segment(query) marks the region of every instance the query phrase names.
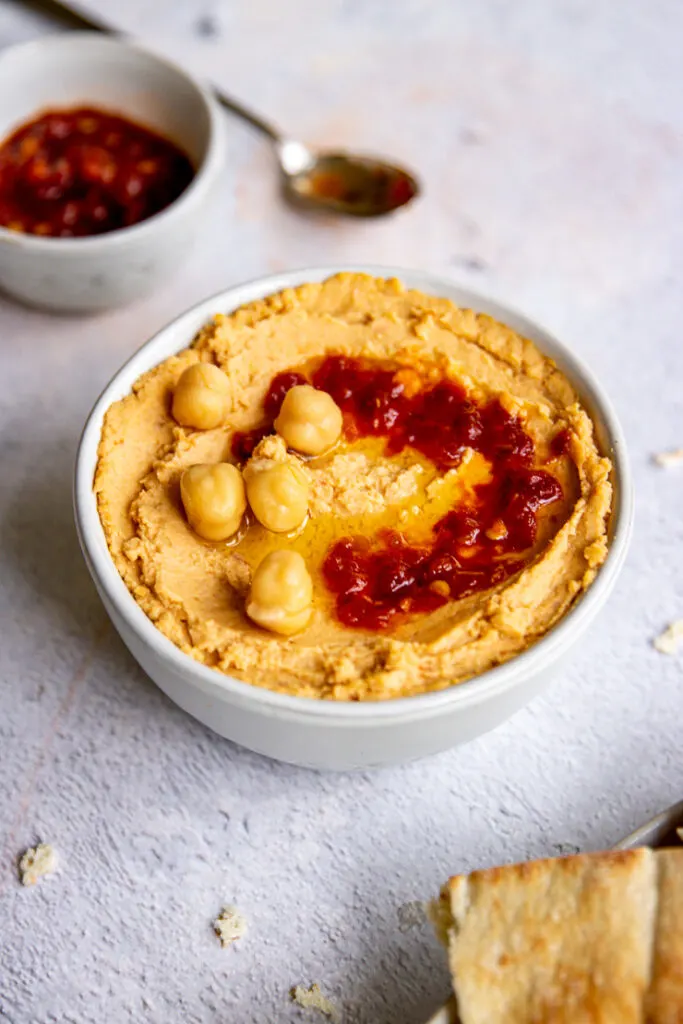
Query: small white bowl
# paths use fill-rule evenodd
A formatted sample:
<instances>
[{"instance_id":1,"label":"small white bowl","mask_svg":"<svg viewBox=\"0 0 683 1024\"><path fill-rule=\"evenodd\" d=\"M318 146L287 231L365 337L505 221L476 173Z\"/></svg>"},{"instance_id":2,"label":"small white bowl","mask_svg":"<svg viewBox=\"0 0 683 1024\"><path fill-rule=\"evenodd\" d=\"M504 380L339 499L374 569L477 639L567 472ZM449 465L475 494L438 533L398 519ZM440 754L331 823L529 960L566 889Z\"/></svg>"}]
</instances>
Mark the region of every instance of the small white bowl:
<instances>
[{"instance_id":1,"label":"small white bowl","mask_svg":"<svg viewBox=\"0 0 683 1024\"><path fill-rule=\"evenodd\" d=\"M562 658L577 641L605 603L623 563L631 531L633 499L622 432L609 401L594 377L561 343L526 318L435 275L397 268L356 266L309 269L277 275L229 289L197 305L160 331L125 364L97 401L84 429L77 457L74 497L77 529L85 559L106 608L121 637L145 671L175 703L220 734L252 750L280 760L320 769L366 768L411 760L464 743L500 724L548 685ZM290 696L250 685L201 665L175 647L146 616L124 585L110 557L92 490L103 416L111 404L129 393L138 376L187 346L201 326L216 312L227 313L246 303L280 290L349 270L399 278L408 286L454 300L457 304L490 314L538 344L553 359L574 384L595 421L600 446L613 459L615 492L609 555L592 586L555 628L528 650L507 663L447 690L380 702L343 703Z\"/></svg>"},{"instance_id":2,"label":"small white bowl","mask_svg":"<svg viewBox=\"0 0 683 1024\"><path fill-rule=\"evenodd\" d=\"M45 38L12 47L0 53L0 141L46 109L93 106L122 115L170 138L188 154L197 172L188 188L167 209L136 225L89 238L53 238L19 233L0 227L0 287L27 304L62 311L95 311L128 302L163 282L184 259L199 228L224 159L224 128L220 110L211 95L179 68L130 42L89 33L71 33Z\"/></svg>"}]
</instances>

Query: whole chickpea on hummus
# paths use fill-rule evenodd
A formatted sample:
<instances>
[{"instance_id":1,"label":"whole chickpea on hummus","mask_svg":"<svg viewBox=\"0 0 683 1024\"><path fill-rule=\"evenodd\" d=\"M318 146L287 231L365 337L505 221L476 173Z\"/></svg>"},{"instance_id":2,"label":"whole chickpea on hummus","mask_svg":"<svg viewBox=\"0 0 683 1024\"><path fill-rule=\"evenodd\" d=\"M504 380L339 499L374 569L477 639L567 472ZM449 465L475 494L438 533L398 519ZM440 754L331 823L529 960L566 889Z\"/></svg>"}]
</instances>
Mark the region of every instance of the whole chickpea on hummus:
<instances>
[{"instance_id":1,"label":"whole chickpea on hummus","mask_svg":"<svg viewBox=\"0 0 683 1024\"><path fill-rule=\"evenodd\" d=\"M95 485L100 515L113 560L136 601L162 632L196 661L256 685L300 696L343 700L386 699L447 687L512 658L544 635L591 583L606 555L611 496L610 463L597 449L592 421L563 373L529 341L492 319L387 280L342 273L324 282L287 290L213 319L188 348L139 378L130 395L110 407L104 420Z\"/></svg>"}]
</instances>

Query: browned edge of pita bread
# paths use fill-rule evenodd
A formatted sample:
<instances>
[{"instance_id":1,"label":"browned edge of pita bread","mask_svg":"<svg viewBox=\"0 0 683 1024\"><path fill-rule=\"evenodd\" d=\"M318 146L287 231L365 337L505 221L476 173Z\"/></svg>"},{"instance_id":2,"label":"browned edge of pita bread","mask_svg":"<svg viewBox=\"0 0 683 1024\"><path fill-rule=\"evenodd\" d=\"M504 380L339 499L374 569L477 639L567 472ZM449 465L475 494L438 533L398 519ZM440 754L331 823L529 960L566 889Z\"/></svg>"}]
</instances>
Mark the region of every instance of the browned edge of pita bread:
<instances>
[{"instance_id":1,"label":"browned edge of pita bread","mask_svg":"<svg viewBox=\"0 0 683 1024\"><path fill-rule=\"evenodd\" d=\"M655 932L651 983L645 1006L645 1017L648 1024L683 1024L683 848L657 850L658 886L658 901Z\"/></svg>"}]
</instances>

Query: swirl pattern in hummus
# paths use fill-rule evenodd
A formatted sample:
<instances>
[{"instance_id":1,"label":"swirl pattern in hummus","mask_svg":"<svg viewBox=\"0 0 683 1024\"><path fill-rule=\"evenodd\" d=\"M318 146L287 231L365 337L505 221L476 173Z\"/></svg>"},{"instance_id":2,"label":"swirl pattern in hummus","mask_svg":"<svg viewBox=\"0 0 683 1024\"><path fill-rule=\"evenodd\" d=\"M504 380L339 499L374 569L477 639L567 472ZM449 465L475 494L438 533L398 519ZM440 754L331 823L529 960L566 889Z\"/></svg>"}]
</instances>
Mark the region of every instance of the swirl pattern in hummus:
<instances>
[{"instance_id":1,"label":"swirl pattern in hummus","mask_svg":"<svg viewBox=\"0 0 683 1024\"><path fill-rule=\"evenodd\" d=\"M383 699L448 687L509 659L543 636L591 583L607 552L607 530L611 504L610 463L597 449L593 424L566 377L531 343L489 317L404 287L399 282L343 273L323 282L288 290L215 318L189 348L140 377L131 394L108 409L103 426L95 484L100 516L114 562L135 600L163 633L195 660L251 683L295 695L344 700ZM231 459L232 432L252 430L262 421L262 399L274 375L327 352L394 360L403 365L433 365L483 399L497 396L506 409L520 417L541 458L549 457L551 441L561 429L568 431L568 454L552 466L565 494L561 509L540 521L537 544L525 570L491 590L448 603L431 614L410 620L388 634L347 629L337 622L321 576L315 576L315 613L309 628L288 640L264 632L244 617L244 599L256 560L284 542L250 526L250 537L235 546L203 542L187 525L179 499L179 477L187 465ZM344 445L306 464L311 488L310 521L293 543L316 572L330 543L344 533L371 533L384 524L424 533L462 489L472 485L467 463L442 474L415 453L388 458L377 445L367 442ZM226 426L200 432L177 426L170 413L172 391L182 371L198 360L214 361L226 374L231 386L230 412ZM280 438L265 438L254 457L279 460L290 457Z\"/></svg>"}]
</instances>

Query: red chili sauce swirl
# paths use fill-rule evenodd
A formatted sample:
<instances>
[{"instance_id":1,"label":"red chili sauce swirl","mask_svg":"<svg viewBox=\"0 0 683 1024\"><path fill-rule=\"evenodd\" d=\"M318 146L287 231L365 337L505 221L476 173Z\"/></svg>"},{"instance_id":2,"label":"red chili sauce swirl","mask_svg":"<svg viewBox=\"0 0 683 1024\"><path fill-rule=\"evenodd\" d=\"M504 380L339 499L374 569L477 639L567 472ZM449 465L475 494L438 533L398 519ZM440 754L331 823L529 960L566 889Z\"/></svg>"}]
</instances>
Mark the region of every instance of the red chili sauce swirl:
<instances>
[{"instance_id":1,"label":"red chili sauce swirl","mask_svg":"<svg viewBox=\"0 0 683 1024\"><path fill-rule=\"evenodd\" d=\"M169 140L125 118L92 108L52 110L21 126L0 145L0 225L20 232L61 238L92 236L137 224L166 208L187 188L195 173L188 156Z\"/></svg>"},{"instance_id":2,"label":"red chili sauce swirl","mask_svg":"<svg viewBox=\"0 0 683 1024\"><path fill-rule=\"evenodd\" d=\"M233 454L242 461L249 457L258 441L272 431L272 423L288 390L296 384L308 382L331 395L344 413L344 438L384 437L387 455L410 447L428 458L442 473L458 466L467 448L476 450L491 464L491 481L475 486L471 505L455 507L436 523L430 544L412 547L397 530L382 530L377 537L345 537L331 545L321 568L327 588L334 594L337 618L347 626L382 631L409 615L432 612L445 603L489 589L517 573L527 563L536 540L539 509L563 498L562 486L553 474L535 467L535 444L518 419L507 412L497 398L477 404L457 381L445 378L409 394L398 367L330 354L310 374L290 370L274 377L263 403L268 422L254 431L233 435ZM552 454L559 457L566 444L564 438Z\"/></svg>"}]
</instances>

